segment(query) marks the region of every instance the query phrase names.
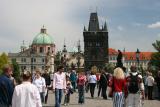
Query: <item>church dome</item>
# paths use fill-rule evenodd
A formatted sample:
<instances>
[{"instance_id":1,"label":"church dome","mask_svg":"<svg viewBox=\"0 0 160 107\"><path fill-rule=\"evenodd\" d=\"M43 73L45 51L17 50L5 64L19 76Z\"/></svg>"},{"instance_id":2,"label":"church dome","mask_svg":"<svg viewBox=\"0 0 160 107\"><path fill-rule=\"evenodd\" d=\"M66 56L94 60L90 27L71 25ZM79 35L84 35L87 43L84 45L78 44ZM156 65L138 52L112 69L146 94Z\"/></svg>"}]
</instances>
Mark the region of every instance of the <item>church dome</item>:
<instances>
[{"instance_id":1,"label":"church dome","mask_svg":"<svg viewBox=\"0 0 160 107\"><path fill-rule=\"evenodd\" d=\"M46 33L46 29L43 27L41 30L41 31L33 40L32 44L35 45L40 45L49 44L53 44L54 42L53 43L53 38L49 35Z\"/></svg>"}]
</instances>

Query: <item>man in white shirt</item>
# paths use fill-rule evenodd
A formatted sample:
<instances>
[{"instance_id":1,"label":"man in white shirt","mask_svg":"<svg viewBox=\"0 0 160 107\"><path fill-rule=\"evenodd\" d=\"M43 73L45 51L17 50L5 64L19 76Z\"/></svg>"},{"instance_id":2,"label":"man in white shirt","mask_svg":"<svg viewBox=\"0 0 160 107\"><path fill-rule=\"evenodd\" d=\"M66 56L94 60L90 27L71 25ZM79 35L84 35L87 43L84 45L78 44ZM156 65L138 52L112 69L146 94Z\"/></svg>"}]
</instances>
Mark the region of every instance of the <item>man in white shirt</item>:
<instances>
[{"instance_id":1,"label":"man in white shirt","mask_svg":"<svg viewBox=\"0 0 160 107\"><path fill-rule=\"evenodd\" d=\"M66 76L64 72L63 73L64 69L63 66L59 66L57 69L57 71L54 75L53 82L53 91L55 91L55 107L60 107L61 103L62 96L63 94L63 90L65 93L66 87Z\"/></svg>"},{"instance_id":2,"label":"man in white shirt","mask_svg":"<svg viewBox=\"0 0 160 107\"><path fill-rule=\"evenodd\" d=\"M31 73L28 71L24 71L23 76L23 80L22 84L16 86L13 94L12 103L12 107L42 107L40 96L38 89L35 85L31 84Z\"/></svg>"}]
</instances>

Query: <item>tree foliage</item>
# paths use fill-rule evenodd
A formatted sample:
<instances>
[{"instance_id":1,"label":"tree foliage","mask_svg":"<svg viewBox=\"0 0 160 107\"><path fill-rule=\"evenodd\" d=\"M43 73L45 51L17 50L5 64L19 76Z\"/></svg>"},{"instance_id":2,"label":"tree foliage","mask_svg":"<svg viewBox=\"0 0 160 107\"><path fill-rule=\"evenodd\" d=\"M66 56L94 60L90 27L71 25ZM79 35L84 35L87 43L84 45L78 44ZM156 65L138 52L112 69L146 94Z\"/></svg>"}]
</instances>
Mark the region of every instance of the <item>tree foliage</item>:
<instances>
[{"instance_id":1,"label":"tree foliage","mask_svg":"<svg viewBox=\"0 0 160 107\"><path fill-rule=\"evenodd\" d=\"M2 53L0 56L0 75L2 72L2 68L5 64L9 64L8 57L6 53Z\"/></svg>"},{"instance_id":2,"label":"tree foliage","mask_svg":"<svg viewBox=\"0 0 160 107\"><path fill-rule=\"evenodd\" d=\"M160 69L160 52L156 52L152 54L151 57L150 63L152 66L156 66L155 67Z\"/></svg>"},{"instance_id":3,"label":"tree foliage","mask_svg":"<svg viewBox=\"0 0 160 107\"><path fill-rule=\"evenodd\" d=\"M154 71L155 75L157 71L157 69L160 69L160 41L156 40L156 42L152 44L153 46L158 52L154 52L151 56L151 58L149 64L149 68L153 69L152 68L156 71L155 73Z\"/></svg>"},{"instance_id":4,"label":"tree foliage","mask_svg":"<svg viewBox=\"0 0 160 107\"><path fill-rule=\"evenodd\" d=\"M107 71L109 73L113 73L113 72L115 68L115 66L113 64L109 63L107 63L104 68L106 72Z\"/></svg>"},{"instance_id":5,"label":"tree foliage","mask_svg":"<svg viewBox=\"0 0 160 107\"><path fill-rule=\"evenodd\" d=\"M160 41L158 40L156 40L156 42L151 45L154 47L159 53L160 51Z\"/></svg>"},{"instance_id":6,"label":"tree foliage","mask_svg":"<svg viewBox=\"0 0 160 107\"><path fill-rule=\"evenodd\" d=\"M20 71L18 63L17 64L16 60L12 60L13 72L13 77L17 80L19 80L20 76Z\"/></svg>"}]
</instances>

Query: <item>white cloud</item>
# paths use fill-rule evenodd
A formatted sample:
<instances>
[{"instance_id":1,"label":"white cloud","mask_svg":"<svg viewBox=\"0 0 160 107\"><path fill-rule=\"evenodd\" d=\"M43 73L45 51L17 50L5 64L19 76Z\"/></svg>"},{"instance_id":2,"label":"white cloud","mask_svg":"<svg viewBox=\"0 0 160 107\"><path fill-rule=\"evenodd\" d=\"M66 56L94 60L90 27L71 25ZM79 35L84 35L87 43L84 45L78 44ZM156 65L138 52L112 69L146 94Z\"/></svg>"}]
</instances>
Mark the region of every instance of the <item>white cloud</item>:
<instances>
[{"instance_id":1,"label":"white cloud","mask_svg":"<svg viewBox=\"0 0 160 107\"><path fill-rule=\"evenodd\" d=\"M131 24L136 27L139 27L145 24L134 22L136 23Z\"/></svg>"},{"instance_id":2,"label":"white cloud","mask_svg":"<svg viewBox=\"0 0 160 107\"><path fill-rule=\"evenodd\" d=\"M160 28L160 22L158 22L148 25L148 28Z\"/></svg>"},{"instance_id":3,"label":"white cloud","mask_svg":"<svg viewBox=\"0 0 160 107\"><path fill-rule=\"evenodd\" d=\"M158 36L159 39L160 37L160 33L156 35Z\"/></svg>"},{"instance_id":4,"label":"white cloud","mask_svg":"<svg viewBox=\"0 0 160 107\"><path fill-rule=\"evenodd\" d=\"M123 31L124 29L124 27L120 26L119 26L116 28L120 31Z\"/></svg>"}]
</instances>

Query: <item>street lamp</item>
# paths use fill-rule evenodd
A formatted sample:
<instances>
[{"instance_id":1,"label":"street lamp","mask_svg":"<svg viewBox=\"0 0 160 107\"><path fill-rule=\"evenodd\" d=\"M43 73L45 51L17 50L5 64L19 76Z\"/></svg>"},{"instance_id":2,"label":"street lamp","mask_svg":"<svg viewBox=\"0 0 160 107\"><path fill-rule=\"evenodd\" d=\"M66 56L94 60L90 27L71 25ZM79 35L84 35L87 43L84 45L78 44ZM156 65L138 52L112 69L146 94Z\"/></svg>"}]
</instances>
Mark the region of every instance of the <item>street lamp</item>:
<instances>
[{"instance_id":1,"label":"street lamp","mask_svg":"<svg viewBox=\"0 0 160 107\"><path fill-rule=\"evenodd\" d=\"M137 47L136 55L137 65L139 69L139 64L140 56L140 52L138 48Z\"/></svg>"},{"instance_id":2,"label":"street lamp","mask_svg":"<svg viewBox=\"0 0 160 107\"><path fill-rule=\"evenodd\" d=\"M77 62L78 72L80 68L80 63L81 65L80 61L81 57L80 56L78 52Z\"/></svg>"}]
</instances>

